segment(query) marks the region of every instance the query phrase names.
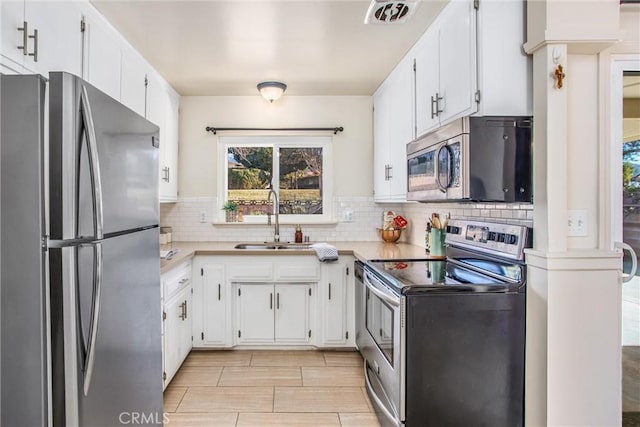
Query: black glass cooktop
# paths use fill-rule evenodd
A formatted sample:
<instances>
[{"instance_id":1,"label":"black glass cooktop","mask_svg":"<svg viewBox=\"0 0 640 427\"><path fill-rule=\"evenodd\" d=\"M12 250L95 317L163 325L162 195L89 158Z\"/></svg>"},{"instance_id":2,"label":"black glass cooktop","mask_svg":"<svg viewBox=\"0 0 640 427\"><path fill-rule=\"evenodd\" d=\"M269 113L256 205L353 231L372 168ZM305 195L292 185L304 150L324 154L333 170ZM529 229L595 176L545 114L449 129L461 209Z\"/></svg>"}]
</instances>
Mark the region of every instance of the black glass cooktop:
<instances>
[{"instance_id":1,"label":"black glass cooktop","mask_svg":"<svg viewBox=\"0 0 640 427\"><path fill-rule=\"evenodd\" d=\"M466 267L458 262L449 262L445 260L396 260L392 261L380 260L367 263L374 271L399 292L406 293L413 291L422 292L426 291L493 292L504 292L513 290L519 284L513 282L520 279L521 271L518 266L510 266L506 264L496 263L484 260L473 260L470 265L480 265L475 269ZM483 274L480 269L490 272L490 274Z\"/></svg>"}]
</instances>

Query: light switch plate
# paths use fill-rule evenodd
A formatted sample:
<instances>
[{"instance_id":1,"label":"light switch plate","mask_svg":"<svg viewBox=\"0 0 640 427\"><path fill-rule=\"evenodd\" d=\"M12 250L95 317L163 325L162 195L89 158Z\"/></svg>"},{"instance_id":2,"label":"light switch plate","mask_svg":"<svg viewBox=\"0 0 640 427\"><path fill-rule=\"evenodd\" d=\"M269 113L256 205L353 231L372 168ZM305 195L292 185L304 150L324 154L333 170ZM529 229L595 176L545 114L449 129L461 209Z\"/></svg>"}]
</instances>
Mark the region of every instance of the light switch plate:
<instances>
[{"instance_id":1,"label":"light switch plate","mask_svg":"<svg viewBox=\"0 0 640 427\"><path fill-rule=\"evenodd\" d=\"M205 223L207 222L207 218L206 211L202 211L200 212L199 221L201 223Z\"/></svg>"},{"instance_id":2,"label":"light switch plate","mask_svg":"<svg viewBox=\"0 0 640 427\"><path fill-rule=\"evenodd\" d=\"M568 210L568 237L583 237L587 236L587 228L588 224L587 219L587 210Z\"/></svg>"}]
</instances>

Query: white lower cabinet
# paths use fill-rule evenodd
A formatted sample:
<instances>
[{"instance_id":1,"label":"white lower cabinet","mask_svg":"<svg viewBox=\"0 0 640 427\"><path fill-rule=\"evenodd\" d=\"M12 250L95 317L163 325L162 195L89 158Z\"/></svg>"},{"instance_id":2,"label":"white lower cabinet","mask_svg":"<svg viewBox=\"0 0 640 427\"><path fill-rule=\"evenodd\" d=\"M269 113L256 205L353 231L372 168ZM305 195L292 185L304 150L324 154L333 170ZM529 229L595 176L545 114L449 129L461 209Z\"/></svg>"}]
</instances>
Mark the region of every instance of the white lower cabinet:
<instances>
[{"instance_id":1,"label":"white lower cabinet","mask_svg":"<svg viewBox=\"0 0 640 427\"><path fill-rule=\"evenodd\" d=\"M231 345L231 322L229 318L231 312L229 287L226 276L226 264L213 257L196 257L193 266L193 327L194 347L211 348L223 348Z\"/></svg>"},{"instance_id":2,"label":"white lower cabinet","mask_svg":"<svg viewBox=\"0 0 640 427\"><path fill-rule=\"evenodd\" d=\"M354 327L355 323L353 267L354 257L341 256L339 262L322 265L322 280L318 294L319 306L319 313L318 320L321 327L321 338L318 346L331 347L353 346L355 332Z\"/></svg>"},{"instance_id":3,"label":"white lower cabinet","mask_svg":"<svg viewBox=\"0 0 640 427\"><path fill-rule=\"evenodd\" d=\"M320 263L314 255L225 256L196 256L193 262L193 347L198 348L228 348L238 346L312 346L329 348L354 346L354 315L353 256L341 255L339 261L334 263Z\"/></svg>"},{"instance_id":4,"label":"white lower cabinet","mask_svg":"<svg viewBox=\"0 0 640 427\"><path fill-rule=\"evenodd\" d=\"M187 262L162 276L163 294L163 322L162 326L163 340L163 382L165 389L192 348L192 298L191 275L191 262Z\"/></svg>"},{"instance_id":5,"label":"white lower cabinet","mask_svg":"<svg viewBox=\"0 0 640 427\"><path fill-rule=\"evenodd\" d=\"M236 343L241 344L267 343L272 344L306 344L310 342L312 333L310 326L310 310L314 284L297 283L287 284L259 283L236 283L236 290L237 332Z\"/></svg>"}]
</instances>

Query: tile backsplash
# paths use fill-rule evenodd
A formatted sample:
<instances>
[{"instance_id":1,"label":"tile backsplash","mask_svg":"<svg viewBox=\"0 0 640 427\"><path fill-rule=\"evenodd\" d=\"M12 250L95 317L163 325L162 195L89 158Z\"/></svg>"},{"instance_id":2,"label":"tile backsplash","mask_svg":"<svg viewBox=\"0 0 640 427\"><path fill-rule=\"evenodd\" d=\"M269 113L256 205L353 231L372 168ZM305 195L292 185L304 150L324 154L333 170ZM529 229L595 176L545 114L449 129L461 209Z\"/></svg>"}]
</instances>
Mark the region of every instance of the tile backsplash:
<instances>
[{"instance_id":1,"label":"tile backsplash","mask_svg":"<svg viewBox=\"0 0 640 427\"><path fill-rule=\"evenodd\" d=\"M334 201L334 216L338 222L329 224L303 224L302 229L305 236L309 236L311 241L374 241L379 240L376 228L381 226L383 211L391 210L405 217L410 222L400 240L424 247L424 235L427 217L434 211L443 216L449 212L452 218L472 219L532 226L533 214L533 204L454 203L438 204L408 203L383 204L375 203L372 197L336 197ZM235 223L231 224L217 224L210 221L217 216L216 199L212 197L180 198L177 203L161 204L161 226L172 226L172 238L176 241L264 241L273 239L273 226L262 224ZM281 224L280 231L281 241L294 241L295 224ZM351 211L353 222L341 222L345 211ZM202 212L205 216L205 223L200 222Z\"/></svg>"}]
</instances>

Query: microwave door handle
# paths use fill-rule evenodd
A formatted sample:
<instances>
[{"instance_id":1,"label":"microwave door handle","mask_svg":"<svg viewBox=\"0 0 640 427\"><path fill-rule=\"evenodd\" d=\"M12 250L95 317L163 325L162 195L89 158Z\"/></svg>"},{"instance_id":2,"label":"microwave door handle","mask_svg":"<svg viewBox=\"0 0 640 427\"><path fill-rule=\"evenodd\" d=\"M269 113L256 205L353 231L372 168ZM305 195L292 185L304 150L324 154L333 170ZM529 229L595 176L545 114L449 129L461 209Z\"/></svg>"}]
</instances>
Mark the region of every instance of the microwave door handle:
<instances>
[{"instance_id":1,"label":"microwave door handle","mask_svg":"<svg viewBox=\"0 0 640 427\"><path fill-rule=\"evenodd\" d=\"M434 160L434 166L435 166L434 170L436 181L438 188L441 192L446 193L447 191L446 187L443 186L440 179L439 166L439 157L441 150L445 147L446 143L447 142L445 142L437 149Z\"/></svg>"},{"instance_id":2,"label":"microwave door handle","mask_svg":"<svg viewBox=\"0 0 640 427\"><path fill-rule=\"evenodd\" d=\"M365 270L364 275L364 282L367 288L375 295L384 301L391 305L395 307L400 307L400 302L398 298L394 298L379 290L372 285L369 274Z\"/></svg>"}]
</instances>

